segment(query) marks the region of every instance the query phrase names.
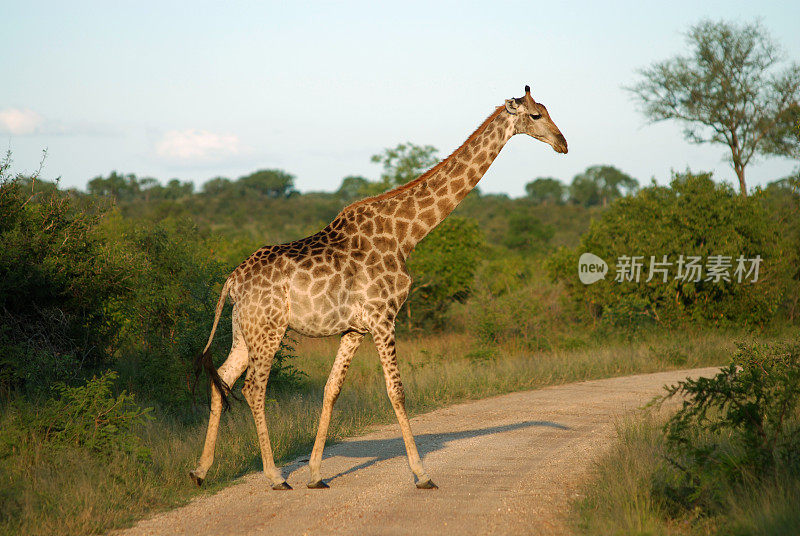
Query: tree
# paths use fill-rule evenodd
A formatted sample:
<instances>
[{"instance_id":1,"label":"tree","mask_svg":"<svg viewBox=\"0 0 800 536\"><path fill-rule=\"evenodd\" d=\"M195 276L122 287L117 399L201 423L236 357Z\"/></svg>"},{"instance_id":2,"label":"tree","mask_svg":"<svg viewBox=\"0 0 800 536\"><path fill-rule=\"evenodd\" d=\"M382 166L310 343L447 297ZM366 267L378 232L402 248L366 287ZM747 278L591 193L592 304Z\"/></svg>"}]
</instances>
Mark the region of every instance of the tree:
<instances>
[{"instance_id":1,"label":"tree","mask_svg":"<svg viewBox=\"0 0 800 536\"><path fill-rule=\"evenodd\" d=\"M371 156L372 162L383 164L383 171L381 181L376 184L379 189L378 193L406 183L438 163L437 149L430 145L421 146L409 142L399 144L393 148L386 148L382 153Z\"/></svg>"},{"instance_id":2,"label":"tree","mask_svg":"<svg viewBox=\"0 0 800 536\"><path fill-rule=\"evenodd\" d=\"M546 178L538 178L533 181L526 184L525 189L528 197L532 199L535 203L548 204L559 204L563 202L565 187L558 179L548 177Z\"/></svg>"},{"instance_id":3,"label":"tree","mask_svg":"<svg viewBox=\"0 0 800 536\"><path fill-rule=\"evenodd\" d=\"M337 196L348 202L356 199L362 196L366 196L369 187L370 181L362 176L355 176L351 175L344 178L340 187L335 193Z\"/></svg>"},{"instance_id":4,"label":"tree","mask_svg":"<svg viewBox=\"0 0 800 536\"><path fill-rule=\"evenodd\" d=\"M726 22L703 21L689 29L686 36L691 52L689 56L679 56L656 63L639 71L642 79L627 89L632 92L648 119L653 122L674 119L684 124L684 136L692 143L723 143L730 149L730 159L739 181L741 195L747 196L745 169L756 153L800 157L800 136L792 128L800 116L800 65L793 63L779 71L783 55L767 30L758 23L739 25Z\"/></svg>"},{"instance_id":5,"label":"tree","mask_svg":"<svg viewBox=\"0 0 800 536\"><path fill-rule=\"evenodd\" d=\"M228 192L232 189L232 182L230 179L223 177L215 177L205 182L202 186L203 193L213 196Z\"/></svg>"},{"instance_id":6,"label":"tree","mask_svg":"<svg viewBox=\"0 0 800 536\"><path fill-rule=\"evenodd\" d=\"M150 201L151 194L161 188L161 186L158 180L149 176L144 178L138 179L139 196L144 198L145 203Z\"/></svg>"},{"instance_id":7,"label":"tree","mask_svg":"<svg viewBox=\"0 0 800 536\"><path fill-rule=\"evenodd\" d=\"M620 197L634 193L639 185L637 180L612 166L593 166L586 170L585 174L595 177L600 189L600 194L603 206Z\"/></svg>"},{"instance_id":8,"label":"tree","mask_svg":"<svg viewBox=\"0 0 800 536\"><path fill-rule=\"evenodd\" d=\"M569 198L573 203L581 205L585 207L600 205L600 198L599 187L597 183L589 177L584 174L579 174L574 177L572 182L568 189L569 191Z\"/></svg>"},{"instance_id":9,"label":"tree","mask_svg":"<svg viewBox=\"0 0 800 536\"><path fill-rule=\"evenodd\" d=\"M140 190L139 182L134 174L122 175L113 170L107 178L100 176L93 178L88 182L87 187L90 194L98 196L106 196L113 197L117 200L129 200L136 196Z\"/></svg>"},{"instance_id":10,"label":"tree","mask_svg":"<svg viewBox=\"0 0 800 536\"><path fill-rule=\"evenodd\" d=\"M528 210L522 208L516 210L509 215L508 226L508 232L502 243L510 249L525 251L530 252L543 250L554 234L553 228L549 225L545 225Z\"/></svg>"},{"instance_id":11,"label":"tree","mask_svg":"<svg viewBox=\"0 0 800 536\"><path fill-rule=\"evenodd\" d=\"M162 188L160 193L164 199L178 199L192 195L194 191L194 185L191 181L181 182L177 177L169 180L166 186Z\"/></svg>"},{"instance_id":12,"label":"tree","mask_svg":"<svg viewBox=\"0 0 800 536\"><path fill-rule=\"evenodd\" d=\"M237 183L241 188L241 194L246 195L249 193L257 193L272 198L286 198L297 192L294 188L294 176L279 169L269 169L267 170L260 170L238 179Z\"/></svg>"},{"instance_id":13,"label":"tree","mask_svg":"<svg viewBox=\"0 0 800 536\"><path fill-rule=\"evenodd\" d=\"M576 203L588 206L601 204L605 206L616 199L635 192L638 187L638 181L613 166L593 166L588 168L582 173L575 176L570 187L570 198Z\"/></svg>"}]
</instances>

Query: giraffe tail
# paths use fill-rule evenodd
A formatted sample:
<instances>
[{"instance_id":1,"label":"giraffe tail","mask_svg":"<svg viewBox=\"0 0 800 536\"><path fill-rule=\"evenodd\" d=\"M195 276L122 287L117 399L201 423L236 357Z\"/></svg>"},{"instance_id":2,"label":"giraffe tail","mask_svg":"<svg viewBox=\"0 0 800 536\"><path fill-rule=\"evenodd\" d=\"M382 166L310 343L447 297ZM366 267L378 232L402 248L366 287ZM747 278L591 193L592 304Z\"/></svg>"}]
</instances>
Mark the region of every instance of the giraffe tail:
<instances>
[{"instance_id":1,"label":"giraffe tail","mask_svg":"<svg viewBox=\"0 0 800 536\"><path fill-rule=\"evenodd\" d=\"M213 385L221 395L222 405L224 410L230 409L230 403L227 395L232 394L230 388L220 376L214 365L211 346L227 296L229 292L232 281L229 277L223 286L219 300L216 307L214 320L208 341L202 353L197 356L195 360L195 387L203 368L209 377Z\"/></svg>"}]
</instances>

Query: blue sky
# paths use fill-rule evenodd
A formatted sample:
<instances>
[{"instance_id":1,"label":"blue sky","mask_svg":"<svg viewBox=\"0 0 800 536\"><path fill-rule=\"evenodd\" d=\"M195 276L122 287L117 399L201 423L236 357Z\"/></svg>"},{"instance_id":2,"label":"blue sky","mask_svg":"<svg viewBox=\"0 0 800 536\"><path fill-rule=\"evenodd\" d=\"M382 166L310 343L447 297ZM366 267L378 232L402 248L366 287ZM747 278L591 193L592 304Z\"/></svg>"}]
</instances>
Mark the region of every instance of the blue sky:
<instances>
[{"instance_id":1,"label":"blue sky","mask_svg":"<svg viewBox=\"0 0 800 536\"><path fill-rule=\"evenodd\" d=\"M719 180L735 181L722 146L688 144L676 123L647 124L621 86L634 82L636 69L687 50L682 32L704 17L744 22L760 19L792 60L800 62L800 3L796 2L554 2L310 2L16 2L4 5L0 26L0 147L12 150L15 171L35 171L43 148L48 150L43 176L62 177L62 185L84 188L88 179L114 170L166 180L175 177L199 184L217 175L234 178L260 168L281 168L295 175L299 190L335 190L345 175L359 174L376 179L381 170L368 157L401 141L435 145L445 157L505 98L522 95L523 86L530 83L535 98L545 104L570 144L566 157L529 138L514 137L479 184L484 191L521 195L526 182L542 175L567 181L591 164L613 164L643 182L667 182L671 169L713 170ZM798 163L766 158L748 166L748 184L755 186L787 175Z\"/></svg>"}]
</instances>

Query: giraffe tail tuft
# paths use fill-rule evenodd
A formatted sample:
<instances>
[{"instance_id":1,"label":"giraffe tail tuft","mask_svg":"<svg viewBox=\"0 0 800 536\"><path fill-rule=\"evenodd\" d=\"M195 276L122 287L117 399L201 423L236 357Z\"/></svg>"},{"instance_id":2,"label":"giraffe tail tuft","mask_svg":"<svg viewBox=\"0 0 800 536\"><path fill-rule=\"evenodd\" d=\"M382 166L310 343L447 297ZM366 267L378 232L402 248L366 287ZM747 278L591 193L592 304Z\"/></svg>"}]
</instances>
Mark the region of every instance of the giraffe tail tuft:
<instances>
[{"instance_id":1,"label":"giraffe tail tuft","mask_svg":"<svg viewBox=\"0 0 800 536\"><path fill-rule=\"evenodd\" d=\"M229 410L231 405L227 395L237 398L231 391L231 389L220 376L213 362L213 358L211 350L211 346L225 302L232 280L229 278L223 286L221 294L216 307L215 316L212 328L208 342L202 353L198 354L195 360L195 387L203 368L211 380L212 386L220 393L222 402L223 410ZM194 392L194 385L192 389Z\"/></svg>"},{"instance_id":2,"label":"giraffe tail tuft","mask_svg":"<svg viewBox=\"0 0 800 536\"><path fill-rule=\"evenodd\" d=\"M230 402L227 395L231 395L236 399L236 395L231 392L231 388L227 384L220 376L214 364L211 349L207 348L202 354L199 354L196 360L195 371L197 378L204 368L210 379L213 386L220 393L222 402L223 411L230 410Z\"/></svg>"}]
</instances>

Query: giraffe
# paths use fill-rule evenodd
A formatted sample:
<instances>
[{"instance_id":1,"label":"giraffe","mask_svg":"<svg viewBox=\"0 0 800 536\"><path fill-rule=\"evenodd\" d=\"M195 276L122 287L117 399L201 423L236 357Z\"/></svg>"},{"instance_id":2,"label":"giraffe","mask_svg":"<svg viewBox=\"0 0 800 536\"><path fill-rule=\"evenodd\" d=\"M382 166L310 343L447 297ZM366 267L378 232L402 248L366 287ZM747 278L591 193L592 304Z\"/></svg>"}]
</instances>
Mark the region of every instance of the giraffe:
<instances>
[{"instance_id":1,"label":"giraffe","mask_svg":"<svg viewBox=\"0 0 800 536\"><path fill-rule=\"evenodd\" d=\"M516 134L526 134L548 144L558 153L567 153L567 142L543 105L534 101L527 85L523 97L507 99L450 156L414 180L385 193L358 201L344 208L328 226L312 236L286 244L266 246L256 251L232 272L223 285L208 343L199 359L211 379L211 408L205 443L198 465L189 475L200 486L213 460L221 410L228 407L227 395L240 374L246 373L242 392L254 417L265 475L275 490L291 489L273 459L265 415L265 391L272 361L287 327L311 337L341 335L340 345L324 389L323 404L317 434L309 461L309 488L327 488L320 471L323 450L333 409L352 359L367 333L371 334L379 355L388 395L400 426L409 465L419 489L436 488L421 461L409 423L395 349L395 319L410 290L411 280L404 263L416 244L448 216L480 180L507 141ZM230 354L218 370L214 368L209 351L227 295L232 303L233 340Z\"/></svg>"}]
</instances>

